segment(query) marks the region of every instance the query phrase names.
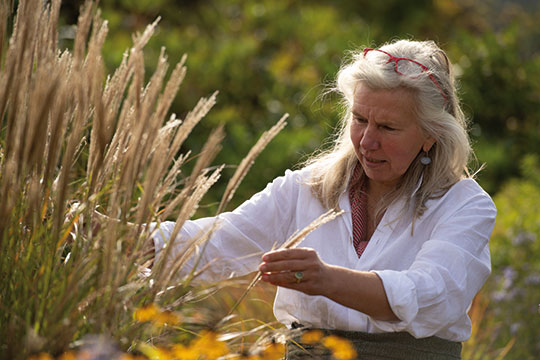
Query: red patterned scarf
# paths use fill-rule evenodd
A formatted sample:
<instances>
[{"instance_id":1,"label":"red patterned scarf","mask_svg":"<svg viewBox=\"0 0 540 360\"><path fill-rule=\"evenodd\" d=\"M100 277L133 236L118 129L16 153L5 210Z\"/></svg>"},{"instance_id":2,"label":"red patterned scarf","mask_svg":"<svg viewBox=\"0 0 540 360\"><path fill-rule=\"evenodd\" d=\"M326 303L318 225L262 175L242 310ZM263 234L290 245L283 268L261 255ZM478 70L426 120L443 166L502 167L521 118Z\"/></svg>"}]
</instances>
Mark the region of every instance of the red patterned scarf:
<instances>
[{"instance_id":1,"label":"red patterned scarf","mask_svg":"<svg viewBox=\"0 0 540 360\"><path fill-rule=\"evenodd\" d=\"M367 201L366 182L362 177L362 170L361 165L357 163L352 176L349 187L349 198L351 206L353 233L353 244L359 259L368 244L367 231L367 223L368 219L367 212Z\"/></svg>"}]
</instances>

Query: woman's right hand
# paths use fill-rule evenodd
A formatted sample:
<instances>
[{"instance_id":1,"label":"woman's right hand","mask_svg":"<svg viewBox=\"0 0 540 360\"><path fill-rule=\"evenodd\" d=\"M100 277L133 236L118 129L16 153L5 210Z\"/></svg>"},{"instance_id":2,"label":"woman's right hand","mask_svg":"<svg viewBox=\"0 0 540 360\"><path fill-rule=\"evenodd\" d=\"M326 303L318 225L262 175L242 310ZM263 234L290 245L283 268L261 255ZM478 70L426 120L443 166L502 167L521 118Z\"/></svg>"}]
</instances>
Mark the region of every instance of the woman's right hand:
<instances>
[{"instance_id":1,"label":"woman's right hand","mask_svg":"<svg viewBox=\"0 0 540 360\"><path fill-rule=\"evenodd\" d=\"M303 292L309 295L323 295L325 286L330 275L329 266L321 260L318 254L314 249L308 248L295 248L291 249L282 249L269 252L263 255L262 262L258 269L262 272L262 280L274 285L296 290Z\"/></svg>"}]
</instances>

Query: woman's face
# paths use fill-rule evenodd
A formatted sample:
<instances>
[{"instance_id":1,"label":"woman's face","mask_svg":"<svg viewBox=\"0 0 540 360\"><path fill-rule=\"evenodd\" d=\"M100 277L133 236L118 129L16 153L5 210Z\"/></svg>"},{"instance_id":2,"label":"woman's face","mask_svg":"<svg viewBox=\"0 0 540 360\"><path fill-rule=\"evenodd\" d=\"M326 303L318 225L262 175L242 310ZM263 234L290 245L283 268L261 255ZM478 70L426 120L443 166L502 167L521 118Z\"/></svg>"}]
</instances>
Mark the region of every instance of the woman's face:
<instances>
[{"instance_id":1,"label":"woman's face","mask_svg":"<svg viewBox=\"0 0 540 360\"><path fill-rule=\"evenodd\" d=\"M434 139L425 135L419 126L414 110L414 95L410 90L403 88L373 90L361 85L355 91L350 130L351 138L356 154L371 185L389 189L395 185L408 168L420 151L428 151L434 143Z\"/></svg>"}]
</instances>

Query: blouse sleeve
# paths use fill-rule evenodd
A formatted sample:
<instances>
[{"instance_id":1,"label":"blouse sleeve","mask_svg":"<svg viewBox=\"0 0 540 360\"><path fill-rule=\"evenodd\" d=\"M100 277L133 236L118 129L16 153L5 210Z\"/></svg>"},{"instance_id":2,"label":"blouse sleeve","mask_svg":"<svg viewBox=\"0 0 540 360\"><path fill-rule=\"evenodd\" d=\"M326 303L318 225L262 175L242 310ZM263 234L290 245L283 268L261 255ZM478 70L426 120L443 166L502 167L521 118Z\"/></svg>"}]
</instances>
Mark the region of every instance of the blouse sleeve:
<instances>
[{"instance_id":1,"label":"blouse sleeve","mask_svg":"<svg viewBox=\"0 0 540 360\"><path fill-rule=\"evenodd\" d=\"M287 170L284 176L277 178L262 191L256 194L233 211L220 214L216 217L204 218L186 222L174 242L169 259L175 259L184 249L189 240L199 236L212 227L216 221L217 226L206 246L199 246L197 250L201 257L200 268L208 264L211 265L200 274L199 281L215 281L233 276L240 276L255 271L260 262L260 258L263 253L284 242L292 231L292 221L299 190L299 173ZM174 228L175 222L163 222L153 232L157 260L164 253L164 249ZM180 277L187 274L193 266L194 260L199 254L196 254L180 271Z\"/></svg>"},{"instance_id":2,"label":"blouse sleeve","mask_svg":"<svg viewBox=\"0 0 540 360\"><path fill-rule=\"evenodd\" d=\"M401 321L397 322L385 322L372 319L373 324L381 331L406 331L419 338L431 336L455 323L464 319L471 325L466 313L474 297L485 282L491 271L488 241L494 226L496 209L490 197L473 181L466 181L463 188L447 195L444 215L440 216L429 238L422 246L411 267L404 271L385 270L375 271L382 281L391 307L395 314Z\"/></svg>"}]
</instances>

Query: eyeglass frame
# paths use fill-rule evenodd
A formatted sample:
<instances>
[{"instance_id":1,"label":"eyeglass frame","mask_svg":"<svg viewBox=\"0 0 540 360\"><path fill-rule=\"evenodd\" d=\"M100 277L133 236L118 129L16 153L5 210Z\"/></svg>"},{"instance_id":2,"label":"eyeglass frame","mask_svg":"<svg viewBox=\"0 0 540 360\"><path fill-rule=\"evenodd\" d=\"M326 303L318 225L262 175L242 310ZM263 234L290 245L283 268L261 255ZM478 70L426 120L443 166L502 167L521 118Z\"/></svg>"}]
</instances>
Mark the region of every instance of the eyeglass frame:
<instances>
[{"instance_id":1,"label":"eyeglass frame","mask_svg":"<svg viewBox=\"0 0 540 360\"><path fill-rule=\"evenodd\" d=\"M364 59L368 52L373 51L377 51L386 54L389 58L386 64L393 60L394 62L394 68L395 72L401 75L413 78L416 78L417 76L412 76L403 73L398 70L398 61L403 60L411 61L419 66L423 70L418 76L422 73L427 71L428 76L437 87L445 101L445 105L448 101L448 99L439 83L436 79L434 75L430 71L430 69L426 66L413 59L400 57L396 57L385 51L379 49L371 48L364 48L363 53Z\"/></svg>"}]
</instances>

